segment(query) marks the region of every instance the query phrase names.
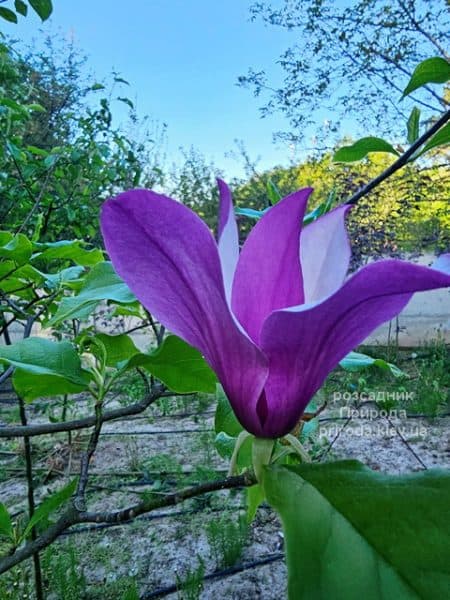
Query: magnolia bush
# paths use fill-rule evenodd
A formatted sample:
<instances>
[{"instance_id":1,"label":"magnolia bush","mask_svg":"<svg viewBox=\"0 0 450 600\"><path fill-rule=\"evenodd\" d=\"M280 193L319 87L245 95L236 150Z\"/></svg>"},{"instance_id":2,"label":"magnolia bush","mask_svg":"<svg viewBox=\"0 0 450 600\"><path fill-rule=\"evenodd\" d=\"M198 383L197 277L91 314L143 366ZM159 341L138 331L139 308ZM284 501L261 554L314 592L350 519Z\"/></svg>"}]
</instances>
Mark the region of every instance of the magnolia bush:
<instances>
[{"instance_id":1,"label":"magnolia bush","mask_svg":"<svg viewBox=\"0 0 450 600\"><path fill-rule=\"evenodd\" d=\"M375 363L398 374L395 366L352 352L375 328L399 314L415 292L450 287L450 254L442 254L430 268L398 260L380 260L347 276L352 251L345 220L352 206L400 168L448 142L450 112L444 113L422 133L414 116L408 149L402 155L387 141L370 136L336 152L335 161L361 160L371 152L384 152L395 156L391 165L340 206L333 197L322 199L314 211L306 212L311 189L299 190L282 199L273 183L269 187L270 207L264 211L234 210L230 189L219 179L220 200L217 239L193 210L155 191L139 189L123 192L102 205L101 224L107 254L80 241L40 242L21 233L0 232L0 333L7 343L0 347L1 382L10 378L18 397L20 424L1 425L0 438L23 438L28 478L28 519L17 519L4 504L0 504L0 535L4 552L0 560L0 574L33 556L37 597L44 597L38 555L72 525L83 523L121 523L162 507L217 490L247 487L250 519L265 499L280 515L285 532L289 598L447 598L450 583L448 498L450 493L450 475L438 469L400 477L377 473L355 461L314 463L303 445L319 409L316 397L329 373L339 367L355 371ZM93 511L86 501L90 467L104 423L139 414L161 397L198 392L217 394L215 425L217 451L229 460L229 476L167 493L144 495L139 502L115 510ZM34 498L31 445L35 436L90 429L89 441L83 451L78 477L36 505ZM433 57L418 66L405 94L422 85L449 80L449 63ZM109 406L116 385L131 372L139 373L147 393L135 402ZM115 334L98 330L93 319L96 310L107 305L111 317L132 317L138 324ZM47 422L29 423L27 404L49 397L48 406L61 406ZM137 328L146 329L154 346L147 353L138 349L129 334ZM236 213L257 221L240 248ZM86 415L79 417L66 410L68 399L83 393ZM23 340L12 339L12 325L23 327ZM31 335L36 324L51 334L48 338Z\"/></svg>"}]
</instances>

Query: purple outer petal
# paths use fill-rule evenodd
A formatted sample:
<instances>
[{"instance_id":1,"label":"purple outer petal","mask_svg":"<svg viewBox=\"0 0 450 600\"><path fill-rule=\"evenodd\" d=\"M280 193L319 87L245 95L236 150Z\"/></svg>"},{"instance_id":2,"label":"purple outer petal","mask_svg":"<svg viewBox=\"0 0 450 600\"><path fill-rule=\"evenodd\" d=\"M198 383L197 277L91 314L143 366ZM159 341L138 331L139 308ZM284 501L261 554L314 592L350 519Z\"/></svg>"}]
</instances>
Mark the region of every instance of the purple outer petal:
<instances>
[{"instance_id":1,"label":"purple outer petal","mask_svg":"<svg viewBox=\"0 0 450 600\"><path fill-rule=\"evenodd\" d=\"M146 190L132 190L108 201L103 205L101 222L106 248L116 270L144 306L167 328L200 350L217 374L238 417L244 427L252 430L259 422L256 415L256 404L267 376L266 360L258 348L238 329L230 312L225 296L220 262L216 243L205 223L188 208L165 196Z\"/></svg>"},{"instance_id":2,"label":"purple outer petal","mask_svg":"<svg viewBox=\"0 0 450 600\"><path fill-rule=\"evenodd\" d=\"M397 315L406 305L415 292L450 286L450 275L443 272L397 260L386 260L371 264L357 272L334 294L323 302L274 313L265 321L261 336L261 347L269 360L269 376L265 388L267 418L264 425L258 433L260 436L277 437L285 434L293 428L313 395L320 387L329 373L335 368L343 357L366 338L375 328Z\"/></svg>"},{"instance_id":3,"label":"purple outer petal","mask_svg":"<svg viewBox=\"0 0 450 600\"><path fill-rule=\"evenodd\" d=\"M238 230L232 200L231 191L224 181L217 179L220 197L219 212L218 243L219 254L222 267L222 271L226 296L230 305L231 302L231 294L233 279L239 256L239 243Z\"/></svg>"},{"instance_id":4,"label":"purple outer petal","mask_svg":"<svg viewBox=\"0 0 450 600\"><path fill-rule=\"evenodd\" d=\"M305 303L309 303L324 299L340 288L344 281L348 270L351 256L350 243L345 225L345 216L351 207L347 205L338 207L322 216L302 229L300 240L300 257L303 279Z\"/></svg>"},{"instance_id":5,"label":"purple outer petal","mask_svg":"<svg viewBox=\"0 0 450 600\"><path fill-rule=\"evenodd\" d=\"M234 313L251 338L258 344L262 325L267 316L275 310L303 303L303 286L301 274L299 250L301 225L308 198L312 190L305 188L286 197L268 211L251 231L241 251L234 278L232 294L232 307Z\"/></svg>"}]
</instances>

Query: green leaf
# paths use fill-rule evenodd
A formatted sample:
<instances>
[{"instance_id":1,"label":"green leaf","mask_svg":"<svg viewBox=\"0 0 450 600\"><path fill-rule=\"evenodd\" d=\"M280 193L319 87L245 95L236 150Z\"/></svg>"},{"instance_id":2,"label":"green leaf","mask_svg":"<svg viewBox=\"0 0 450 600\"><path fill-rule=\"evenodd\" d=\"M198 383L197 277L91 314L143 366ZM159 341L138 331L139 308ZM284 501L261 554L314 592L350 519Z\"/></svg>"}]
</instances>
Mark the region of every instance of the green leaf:
<instances>
[{"instance_id":1,"label":"green leaf","mask_svg":"<svg viewBox=\"0 0 450 600\"><path fill-rule=\"evenodd\" d=\"M31 6L41 19L43 21L47 20L51 15L53 10L52 1L50 0L27 0Z\"/></svg>"},{"instance_id":2,"label":"green leaf","mask_svg":"<svg viewBox=\"0 0 450 600\"><path fill-rule=\"evenodd\" d=\"M355 142L354 144L340 148L333 156L333 161L338 162L351 162L358 161L362 159L372 152L377 152L390 153L399 156L399 153L395 150L391 144L380 138L374 137L365 137Z\"/></svg>"},{"instance_id":3,"label":"green leaf","mask_svg":"<svg viewBox=\"0 0 450 600\"><path fill-rule=\"evenodd\" d=\"M216 433L224 432L229 436L235 438L243 431L243 428L236 417L230 403L221 386L217 386L216 396L217 400L217 404L215 416L215 421L214 425Z\"/></svg>"},{"instance_id":4,"label":"green leaf","mask_svg":"<svg viewBox=\"0 0 450 600\"><path fill-rule=\"evenodd\" d=\"M326 213L330 211L335 198L335 194L334 189L328 196L326 200L320 204L313 210L304 216L303 221L303 225L307 225L314 221L321 216Z\"/></svg>"},{"instance_id":5,"label":"green leaf","mask_svg":"<svg viewBox=\"0 0 450 600\"><path fill-rule=\"evenodd\" d=\"M68 484L56 492L49 496L40 504L27 524L22 535L22 539L26 538L34 527L41 521L48 518L51 513L52 513L69 500L75 491L77 483L76 478Z\"/></svg>"},{"instance_id":6,"label":"green leaf","mask_svg":"<svg viewBox=\"0 0 450 600\"><path fill-rule=\"evenodd\" d=\"M259 484L257 484L247 488L246 492L247 502L247 520L249 524L252 522L260 505L264 502L265 498L265 494L263 486Z\"/></svg>"},{"instance_id":7,"label":"green leaf","mask_svg":"<svg viewBox=\"0 0 450 600\"><path fill-rule=\"evenodd\" d=\"M104 259L102 251L95 248L88 251L85 247L85 242L78 240L61 240L61 241L50 243L33 243L33 250L37 253L32 256L33 260L37 259L46 261L47 262L58 259L62 260L66 259L71 260L77 264L84 266L94 266Z\"/></svg>"},{"instance_id":8,"label":"green leaf","mask_svg":"<svg viewBox=\"0 0 450 600\"><path fill-rule=\"evenodd\" d=\"M75 296L67 297L62 299L55 314L46 325L52 327L68 319L84 319L90 314L101 301L111 301L125 304L135 302L135 297L124 282L115 272L110 262L102 262L95 265L86 277L83 285L79 293Z\"/></svg>"},{"instance_id":9,"label":"green leaf","mask_svg":"<svg viewBox=\"0 0 450 600\"><path fill-rule=\"evenodd\" d=\"M50 288L54 289L61 286L79 281L82 277L83 273L85 272L85 268L81 265L77 265L63 269L55 273L50 274L42 273L45 281L45 285Z\"/></svg>"},{"instance_id":10,"label":"green leaf","mask_svg":"<svg viewBox=\"0 0 450 600\"><path fill-rule=\"evenodd\" d=\"M9 22L16 23L18 22L17 16L15 12L9 9L4 7L0 7L0 16L4 19Z\"/></svg>"},{"instance_id":11,"label":"green leaf","mask_svg":"<svg viewBox=\"0 0 450 600\"><path fill-rule=\"evenodd\" d=\"M265 470L264 486L268 501L280 513L285 537L288 572L288 593L291 600L324 599L348 600L353 599L378 600L382 598L437 600L447 600L450 587L450 520L448 500L450 496L450 472L434 470L399 476L382 474L371 470L356 461L343 461L329 464L305 464L295 467L271 467Z\"/></svg>"},{"instance_id":12,"label":"green leaf","mask_svg":"<svg viewBox=\"0 0 450 600\"><path fill-rule=\"evenodd\" d=\"M282 195L275 184L271 178L269 178L266 185L267 192L270 204L270 205L274 205L278 203L281 199Z\"/></svg>"},{"instance_id":13,"label":"green leaf","mask_svg":"<svg viewBox=\"0 0 450 600\"><path fill-rule=\"evenodd\" d=\"M404 377L405 373L395 365L379 358L374 358L362 353L354 352L350 352L339 364L343 369L352 372L357 372L373 366L379 367L381 369L386 370L396 377Z\"/></svg>"},{"instance_id":14,"label":"green leaf","mask_svg":"<svg viewBox=\"0 0 450 600\"><path fill-rule=\"evenodd\" d=\"M419 88L430 83L436 83L441 84L447 82L450 78L450 63L442 57L432 57L421 62L415 69L408 84L405 89L402 98Z\"/></svg>"},{"instance_id":15,"label":"green leaf","mask_svg":"<svg viewBox=\"0 0 450 600\"><path fill-rule=\"evenodd\" d=\"M25 235L21 234L14 235L8 232L1 231L0 234L0 257L14 261L18 265L22 265L28 262L31 256L32 250L32 245L28 238Z\"/></svg>"},{"instance_id":16,"label":"green leaf","mask_svg":"<svg viewBox=\"0 0 450 600\"><path fill-rule=\"evenodd\" d=\"M106 366L112 367L116 367L120 364L136 355L141 354L139 350L135 345L131 338L127 334L110 335L103 333L98 333L94 339L100 342L105 351L106 357Z\"/></svg>"},{"instance_id":17,"label":"green leaf","mask_svg":"<svg viewBox=\"0 0 450 600\"><path fill-rule=\"evenodd\" d=\"M236 207L234 212L238 215L240 215L257 220L258 220L271 208L267 208L261 211L249 208L244 208Z\"/></svg>"},{"instance_id":18,"label":"green leaf","mask_svg":"<svg viewBox=\"0 0 450 600\"><path fill-rule=\"evenodd\" d=\"M410 116L407 123L407 140L410 145L415 142L419 136L420 111L417 107L414 107L411 112Z\"/></svg>"},{"instance_id":19,"label":"green leaf","mask_svg":"<svg viewBox=\"0 0 450 600\"><path fill-rule=\"evenodd\" d=\"M222 458L231 459L237 441L236 437L229 436L229 435L222 431L215 436L215 446L218 453ZM237 467L241 471L252 466L252 451L253 437L249 436L245 440L240 447L237 459Z\"/></svg>"},{"instance_id":20,"label":"green leaf","mask_svg":"<svg viewBox=\"0 0 450 600\"><path fill-rule=\"evenodd\" d=\"M117 100L122 102L126 104L132 109L134 109L134 105L132 101L128 98L124 97L117 97Z\"/></svg>"},{"instance_id":21,"label":"green leaf","mask_svg":"<svg viewBox=\"0 0 450 600\"><path fill-rule=\"evenodd\" d=\"M192 347L178 337L171 335L166 338L158 349L151 354L140 353L133 356L123 368L129 368L141 366L148 370L171 390L178 393L191 393L196 392L213 393L216 388L217 380L216 376L198 350Z\"/></svg>"},{"instance_id":22,"label":"green leaf","mask_svg":"<svg viewBox=\"0 0 450 600\"><path fill-rule=\"evenodd\" d=\"M433 148L440 146L444 146L450 144L450 122L449 122L441 128L427 143L420 152L418 156L423 154Z\"/></svg>"},{"instance_id":23,"label":"green leaf","mask_svg":"<svg viewBox=\"0 0 450 600\"><path fill-rule=\"evenodd\" d=\"M27 14L28 8L24 1L23 0L15 0L15 8L17 12L23 16L26 16Z\"/></svg>"},{"instance_id":24,"label":"green leaf","mask_svg":"<svg viewBox=\"0 0 450 600\"><path fill-rule=\"evenodd\" d=\"M68 341L56 342L43 338L31 337L8 346L0 346L0 362L15 367L13 378L13 384L19 396L29 401L41 396L51 396L66 393L72 393L81 391L87 388L90 379L88 373L82 369L80 359L74 347Z\"/></svg>"},{"instance_id":25,"label":"green leaf","mask_svg":"<svg viewBox=\"0 0 450 600\"><path fill-rule=\"evenodd\" d=\"M8 511L5 505L0 502L0 536L4 536L10 539L13 539L13 530L12 521Z\"/></svg>"}]
</instances>

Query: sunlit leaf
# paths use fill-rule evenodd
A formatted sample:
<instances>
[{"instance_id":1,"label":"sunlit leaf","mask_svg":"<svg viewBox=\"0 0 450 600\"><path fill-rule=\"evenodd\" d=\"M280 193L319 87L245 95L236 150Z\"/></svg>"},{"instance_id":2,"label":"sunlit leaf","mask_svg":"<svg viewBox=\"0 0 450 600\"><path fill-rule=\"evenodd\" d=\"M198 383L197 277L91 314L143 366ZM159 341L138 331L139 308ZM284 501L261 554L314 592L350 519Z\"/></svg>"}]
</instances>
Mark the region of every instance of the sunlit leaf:
<instances>
[{"instance_id":1,"label":"sunlit leaf","mask_svg":"<svg viewBox=\"0 0 450 600\"><path fill-rule=\"evenodd\" d=\"M342 147L334 154L333 159L336 162L352 162L361 160L366 157L369 153L378 152L394 154L395 156L399 156L399 152L393 148L391 144L380 138L374 137L366 137L356 141L353 145Z\"/></svg>"},{"instance_id":2,"label":"sunlit leaf","mask_svg":"<svg viewBox=\"0 0 450 600\"><path fill-rule=\"evenodd\" d=\"M436 83L441 84L447 82L450 78L450 63L445 59L441 57L432 57L421 62L415 69L408 84L403 93L403 97L411 93L420 87L421 87L430 83Z\"/></svg>"}]
</instances>

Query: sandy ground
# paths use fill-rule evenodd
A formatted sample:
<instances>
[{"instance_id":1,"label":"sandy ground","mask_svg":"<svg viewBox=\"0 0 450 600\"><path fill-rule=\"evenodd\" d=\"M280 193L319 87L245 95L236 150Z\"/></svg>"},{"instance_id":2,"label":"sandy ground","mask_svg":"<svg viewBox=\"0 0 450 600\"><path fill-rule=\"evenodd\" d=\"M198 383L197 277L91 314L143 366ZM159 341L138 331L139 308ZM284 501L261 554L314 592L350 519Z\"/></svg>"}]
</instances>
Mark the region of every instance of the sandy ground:
<instances>
[{"instance_id":1,"label":"sandy ground","mask_svg":"<svg viewBox=\"0 0 450 600\"><path fill-rule=\"evenodd\" d=\"M242 493L221 492L210 496L203 507L198 501L159 511L164 515L139 518L133 524L63 537L57 542L62 551L68 542L73 542L83 558L82 568L90 584L90 591L100 590L106 581L111 583L124 576L136 576L141 594L172 584L176 579L195 569L201 556L208 574L220 568L208 542L207 523L223 514L235 515L244 508L245 499ZM106 424L91 469L93 473L110 473L111 477L92 480L89 496L90 509L115 509L139 500L138 493L152 488L152 477L141 485L134 485L139 476L119 477L114 474L136 470L138 462L163 454L177 459L183 471L190 472L199 466L226 470L227 464L218 457L212 445L212 416L210 407L204 418L157 418L152 421L141 419ZM434 467L450 468L450 417L431 420L393 418L390 422L383 418L370 419L357 414L348 423L331 410L322 413L316 446L323 452L333 443L324 459L356 458L377 470L399 473ZM253 599L276 600L285 598L286 569L281 559L267 565L253 568L231 576L205 582L200 598L210 600L221 598L235 600ZM252 525L240 562L254 561L282 551L283 541L280 524L275 514L267 507L261 507ZM15 512L25 508L25 486L22 478L14 477L0 484L0 499ZM61 484L61 477L50 477L47 483L38 489L38 498ZM11 457L0 456L0 465L12 464ZM60 451L62 457L64 447L60 444L53 453L53 461ZM72 458L71 469L76 470L78 460L76 454ZM48 460L42 459L38 465L51 465ZM166 597L174 599L184 597L172 594ZM67 457L61 459L67 470ZM175 429L182 433L165 434Z\"/></svg>"}]
</instances>

